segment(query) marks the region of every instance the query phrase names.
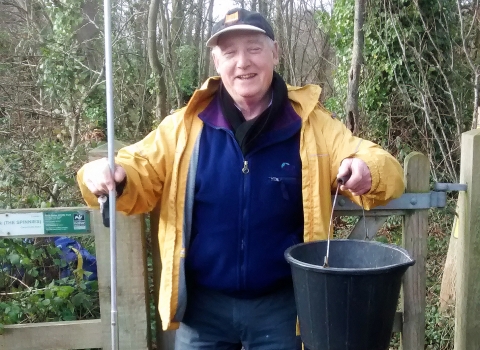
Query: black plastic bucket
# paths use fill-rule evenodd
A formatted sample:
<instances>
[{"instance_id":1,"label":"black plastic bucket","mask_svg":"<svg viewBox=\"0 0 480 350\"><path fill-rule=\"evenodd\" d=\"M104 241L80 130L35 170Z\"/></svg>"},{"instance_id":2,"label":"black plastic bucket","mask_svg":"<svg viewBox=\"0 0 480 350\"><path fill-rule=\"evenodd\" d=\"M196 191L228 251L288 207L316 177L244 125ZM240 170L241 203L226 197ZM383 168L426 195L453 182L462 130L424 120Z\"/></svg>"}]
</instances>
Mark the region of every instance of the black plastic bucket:
<instances>
[{"instance_id":1,"label":"black plastic bucket","mask_svg":"<svg viewBox=\"0 0 480 350\"><path fill-rule=\"evenodd\" d=\"M323 264L327 248L327 241L320 241L298 244L286 250L285 257L291 266L302 341L309 350L386 350L389 346L403 274L415 262L404 249L397 246L375 242L352 240L330 240L329 268L324 268Z\"/></svg>"}]
</instances>

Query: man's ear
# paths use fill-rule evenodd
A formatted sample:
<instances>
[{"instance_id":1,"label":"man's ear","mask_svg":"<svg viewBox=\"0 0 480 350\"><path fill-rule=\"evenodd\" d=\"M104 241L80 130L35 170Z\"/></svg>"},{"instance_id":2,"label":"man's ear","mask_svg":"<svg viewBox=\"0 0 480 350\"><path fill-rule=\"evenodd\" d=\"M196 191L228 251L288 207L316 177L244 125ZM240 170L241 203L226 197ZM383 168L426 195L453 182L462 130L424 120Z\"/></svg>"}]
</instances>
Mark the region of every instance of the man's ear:
<instances>
[{"instance_id":1,"label":"man's ear","mask_svg":"<svg viewBox=\"0 0 480 350\"><path fill-rule=\"evenodd\" d=\"M280 49L277 41L274 41L273 46L273 57L274 65L277 65L279 62Z\"/></svg>"},{"instance_id":2,"label":"man's ear","mask_svg":"<svg viewBox=\"0 0 480 350\"><path fill-rule=\"evenodd\" d=\"M213 48L211 52L211 56L213 60L216 72L218 73L218 66L219 62L216 52L217 49L218 51L218 48Z\"/></svg>"}]
</instances>

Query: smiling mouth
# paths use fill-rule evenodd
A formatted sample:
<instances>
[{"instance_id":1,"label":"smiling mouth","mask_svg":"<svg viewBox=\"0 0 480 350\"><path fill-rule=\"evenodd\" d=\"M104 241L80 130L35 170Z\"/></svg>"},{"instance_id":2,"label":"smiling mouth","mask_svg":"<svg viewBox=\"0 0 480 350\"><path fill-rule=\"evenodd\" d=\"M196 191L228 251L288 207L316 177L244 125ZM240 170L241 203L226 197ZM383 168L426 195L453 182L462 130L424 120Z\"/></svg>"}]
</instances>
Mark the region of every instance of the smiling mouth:
<instances>
[{"instance_id":1,"label":"smiling mouth","mask_svg":"<svg viewBox=\"0 0 480 350\"><path fill-rule=\"evenodd\" d=\"M252 74L248 74L237 76L237 79L243 80L247 80L255 77L257 75L253 73Z\"/></svg>"}]
</instances>

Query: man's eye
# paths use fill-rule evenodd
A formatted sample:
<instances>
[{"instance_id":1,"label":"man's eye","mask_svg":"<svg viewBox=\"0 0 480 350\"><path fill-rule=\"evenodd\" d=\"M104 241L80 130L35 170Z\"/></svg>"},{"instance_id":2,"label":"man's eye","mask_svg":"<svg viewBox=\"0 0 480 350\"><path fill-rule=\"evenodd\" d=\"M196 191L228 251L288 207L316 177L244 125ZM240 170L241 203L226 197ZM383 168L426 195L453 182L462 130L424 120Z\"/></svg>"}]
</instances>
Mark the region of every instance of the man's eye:
<instances>
[{"instance_id":1,"label":"man's eye","mask_svg":"<svg viewBox=\"0 0 480 350\"><path fill-rule=\"evenodd\" d=\"M260 47L253 47L249 49L250 52L255 53L259 52L261 49Z\"/></svg>"}]
</instances>

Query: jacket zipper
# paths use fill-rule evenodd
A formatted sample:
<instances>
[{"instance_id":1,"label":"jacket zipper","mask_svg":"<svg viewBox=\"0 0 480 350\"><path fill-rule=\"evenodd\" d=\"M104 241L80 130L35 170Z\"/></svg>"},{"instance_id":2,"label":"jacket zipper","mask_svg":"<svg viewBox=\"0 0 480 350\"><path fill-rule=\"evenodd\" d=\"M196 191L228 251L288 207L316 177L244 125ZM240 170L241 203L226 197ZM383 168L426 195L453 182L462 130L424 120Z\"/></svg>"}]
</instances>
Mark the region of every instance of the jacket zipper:
<instances>
[{"instance_id":1,"label":"jacket zipper","mask_svg":"<svg viewBox=\"0 0 480 350\"><path fill-rule=\"evenodd\" d=\"M243 161L243 166L241 170L244 175L242 183L243 191L241 202L241 219L239 231L240 260L240 267L238 285L240 290L245 289L246 287L246 265L245 267L246 255L245 247L246 243L245 241L246 235L245 230L247 218L247 205L246 201L248 190L247 180L246 175L248 175L250 171L249 165L247 160L245 160L244 156L232 132L224 129L234 140L234 141Z\"/></svg>"},{"instance_id":2,"label":"jacket zipper","mask_svg":"<svg viewBox=\"0 0 480 350\"><path fill-rule=\"evenodd\" d=\"M244 175L243 180L243 194L241 200L242 204L241 213L241 220L239 232L240 236L240 240L239 244L240 248L240 259L239 284L240 290L246 290L246 265L245 267L246 259L246 235L247 209L247 194L249 189L249 185L247 181L247 176L250 172L249 164L241 151L240 147L236 141L234 136L231 131L226 130L231 136L234 139L243 161L243 166L241 170Z\"/></svg>"},{"instance_id":3,"label":"jacket zipper","mask_svg":"<svg viewBox=\"0 0 480 350\"><path fill-rule=\"evenodd\" d=\"M248 161L243 158L243 165L242 172L245 176L243 178L243 185L242 208L242 216L240 236L240 252L241 250L240 259L240 285L241 289L246 289L246 252L245 248L246 244L246 233L247 211L247 195L249 186L248 185L248 179L246 176L249 174L250 170L248 165Z\"/></svg>"}]
</instances>

